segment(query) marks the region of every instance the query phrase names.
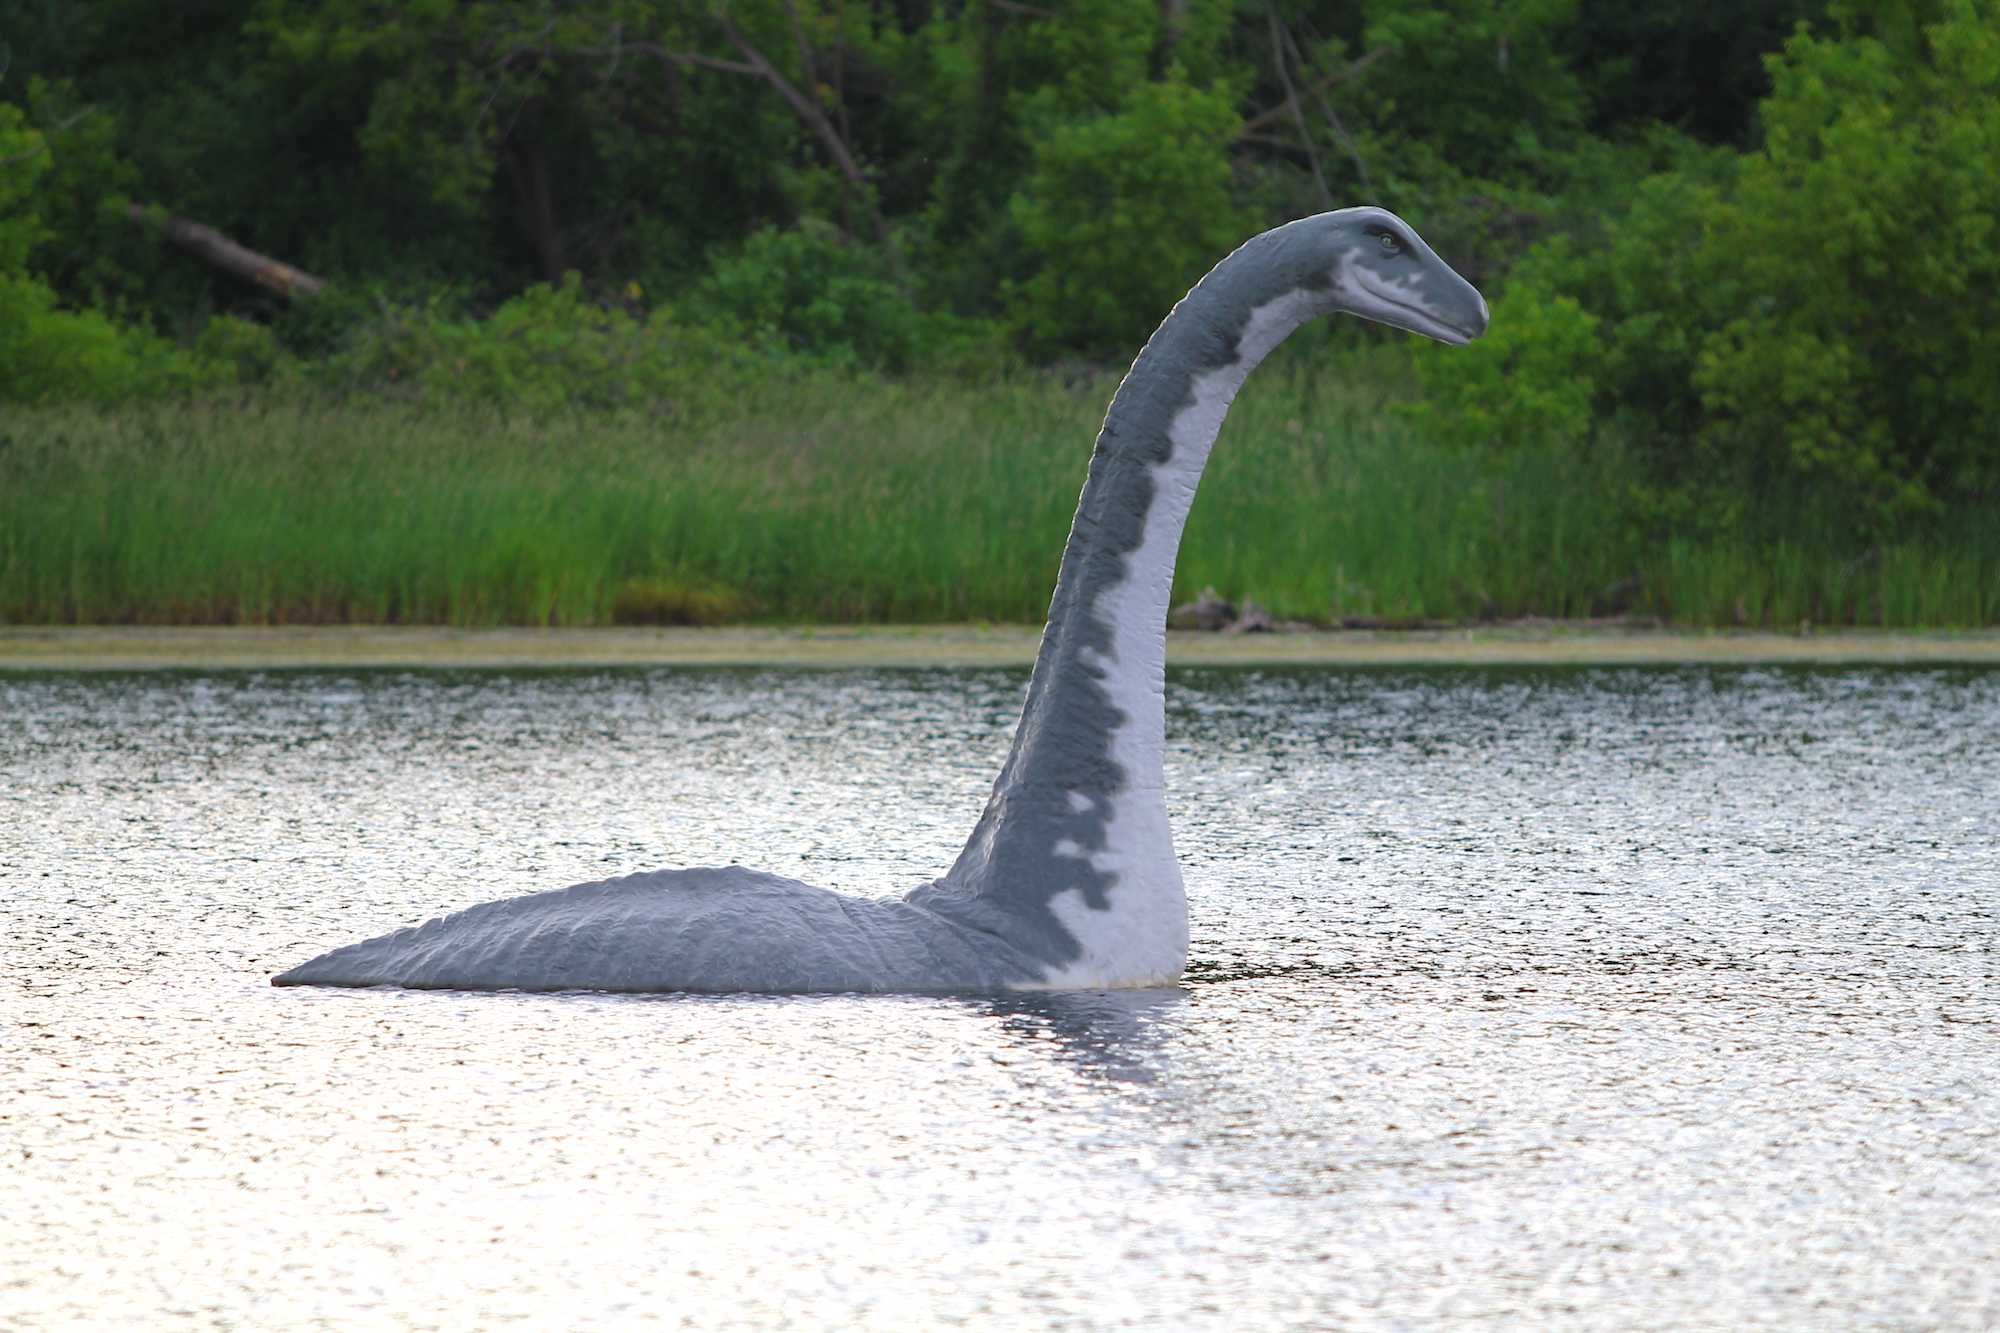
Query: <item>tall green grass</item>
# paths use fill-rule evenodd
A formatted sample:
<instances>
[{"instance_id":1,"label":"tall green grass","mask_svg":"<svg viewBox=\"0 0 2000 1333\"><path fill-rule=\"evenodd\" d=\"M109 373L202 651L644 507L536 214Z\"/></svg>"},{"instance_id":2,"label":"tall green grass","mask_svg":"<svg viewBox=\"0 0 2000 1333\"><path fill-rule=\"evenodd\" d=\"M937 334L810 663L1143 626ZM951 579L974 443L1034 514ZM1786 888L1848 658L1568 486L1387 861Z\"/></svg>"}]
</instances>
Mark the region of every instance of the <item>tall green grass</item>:
<instances>
[{"instance_id":1,"label":"tall green grass","mask_svg":"<svg viewBox=\"0 0 2000 1333\"><path fill-rule=\"evenodd\" d=\"M468 407L261 405L15 410L0 414L0 620L15 623L309 623L586 624L622 620L1037 621L1044 613L1092 439L1114 383L1040 380L982 388L873 381L777 383L739 408L690 426L608 411L536 418ZM1864 549L1802 508L1776 540L1711 543L1645 537L1620 516L1625 477L1614 460L1524 456L1497 466L1428 445L1382 405L1402 363L1367 360L1348 378L1312 373L1296 358L1259 372L1229 418L1190 522L1176 585L1184 598L1209 585L1290 618L1407 620L1642 613L1689 623L1960 625L2000 623L2000 526L1964 521L1893 547Z\"/></svg>"}]
</instances>

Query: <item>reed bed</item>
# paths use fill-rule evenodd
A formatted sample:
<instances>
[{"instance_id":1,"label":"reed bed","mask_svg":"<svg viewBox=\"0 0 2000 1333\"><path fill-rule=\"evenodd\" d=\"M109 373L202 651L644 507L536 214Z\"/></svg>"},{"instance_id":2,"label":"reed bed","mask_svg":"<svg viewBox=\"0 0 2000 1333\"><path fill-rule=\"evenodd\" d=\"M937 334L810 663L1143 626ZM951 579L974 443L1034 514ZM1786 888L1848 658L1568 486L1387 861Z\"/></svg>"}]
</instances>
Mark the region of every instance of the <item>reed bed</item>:
<instances>
[{"instance_id":1,"label":"reed bed","mask_svg":"<svg viewBox=\"0 0 2000 1333\"><path fill-rule=\"evenodd\" d=\"M698 425L586 410L540 418L490 409L282 402L119 409L14 409L0 415L0 621L15 623L425 623L458 625L769 621L1038 621L1044 612L1095 429L1114 384L1104 379L996 385L805 381L773 385L756 400ZM1781 538L1708 542L1647 536L1622 519L1614 499L1629 483L1612 460L1549 455L1492 461L1429 445L1383 405L1400 371L1386 359L1340 379L1291 359L1254 378L1227 424L1190 522L1175 586L1184 599L1208 585L1286 617L1322 623L1645 614L1687 624L2000 624L2000 531L1967 518L1893 546L1866 548L1804 509L1777 525Z\"/></svg>"}]
</instances>

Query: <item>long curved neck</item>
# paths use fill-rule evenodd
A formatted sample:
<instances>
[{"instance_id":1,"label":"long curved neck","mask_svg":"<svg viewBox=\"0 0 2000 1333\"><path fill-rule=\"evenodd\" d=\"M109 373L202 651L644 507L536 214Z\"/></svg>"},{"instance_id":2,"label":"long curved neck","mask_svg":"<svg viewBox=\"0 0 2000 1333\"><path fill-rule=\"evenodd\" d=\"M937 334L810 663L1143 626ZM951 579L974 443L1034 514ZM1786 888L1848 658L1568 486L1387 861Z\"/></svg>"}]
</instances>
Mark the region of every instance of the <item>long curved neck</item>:
<instances>
[{"instance_id":1,"label":"long curved neck","mask_svg":"<svg viewBox=\"0 0 2000 1333\"><path fill-rule=\"evenodd\" d=\"M1251 243L1217 268L1176 307L1131 368L1106 415L1067 545L1021 721L991 799L952 872L927 896L930 903L1004 934L1053 966L1051 981L1066 985L1166 985L1178 977L1186 955L1186 903L1167 825L1163 786L1165 627L1179 542L1206 459L1230 404L1252 368L1294 328L1333 307L1328 293L1275 282Z\"/></svg>"}]
</instances>

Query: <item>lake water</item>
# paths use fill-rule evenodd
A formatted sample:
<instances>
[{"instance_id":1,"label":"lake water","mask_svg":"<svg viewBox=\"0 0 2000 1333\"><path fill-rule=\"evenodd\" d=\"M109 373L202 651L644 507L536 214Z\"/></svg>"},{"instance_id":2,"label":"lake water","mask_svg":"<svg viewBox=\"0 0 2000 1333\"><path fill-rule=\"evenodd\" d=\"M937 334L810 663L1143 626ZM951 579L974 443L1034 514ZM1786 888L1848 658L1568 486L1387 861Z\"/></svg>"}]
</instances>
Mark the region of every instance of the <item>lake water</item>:
<instances>
[{"instance_id":1,"label":"lake water","mask_svg":"<svg viewBox=\"0 0 2000 1333\"><path fill-rule=\"evenodd\" d=\"M1170 790L1195 916L1194 966L1181 990L999 999L543 996L271 989L268 975L327 947L482 900L660 866L737 861L860 893L902 891L948 866L1003 753L1024 679L1019 672L128 675L0 678L0 877L9 924L0 981L0 1327L12 1330L1693 1330L1988 1330L2000 1317L2000 672L1693 671L1178 673L1170 684Z\"/></svg>"}]
</instances>

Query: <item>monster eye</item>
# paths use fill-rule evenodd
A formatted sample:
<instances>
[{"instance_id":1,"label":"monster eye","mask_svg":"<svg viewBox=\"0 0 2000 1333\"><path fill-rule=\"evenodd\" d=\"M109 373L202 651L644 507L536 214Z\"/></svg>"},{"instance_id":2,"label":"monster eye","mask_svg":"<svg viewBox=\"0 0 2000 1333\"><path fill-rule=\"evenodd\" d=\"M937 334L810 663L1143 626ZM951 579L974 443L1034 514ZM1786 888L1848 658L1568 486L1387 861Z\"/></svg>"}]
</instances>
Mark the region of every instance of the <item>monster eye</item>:
<instances>
[{"instance_id":1,"label":"monster eye","mask_svg":"<svg viewBox=\"0 0 2000 1333\"><path fill-rule=\"evenodd\" d=\"M1379 235L1378 239L1383 252L1388 255L1400 253L1401 247L1396 237L1389 233L1384 232Z\"/></svg>"}]
</instances>

